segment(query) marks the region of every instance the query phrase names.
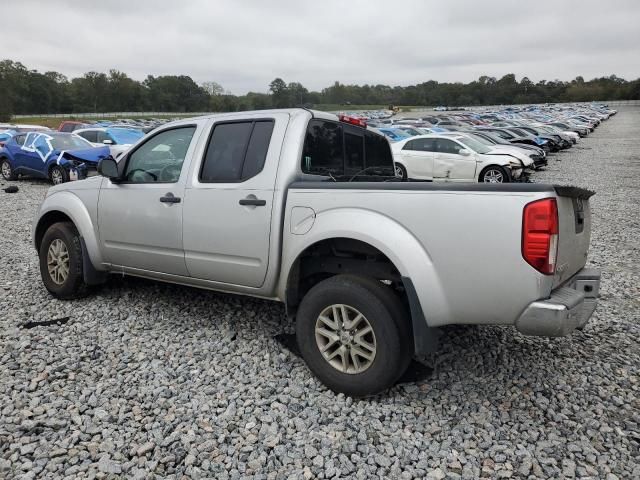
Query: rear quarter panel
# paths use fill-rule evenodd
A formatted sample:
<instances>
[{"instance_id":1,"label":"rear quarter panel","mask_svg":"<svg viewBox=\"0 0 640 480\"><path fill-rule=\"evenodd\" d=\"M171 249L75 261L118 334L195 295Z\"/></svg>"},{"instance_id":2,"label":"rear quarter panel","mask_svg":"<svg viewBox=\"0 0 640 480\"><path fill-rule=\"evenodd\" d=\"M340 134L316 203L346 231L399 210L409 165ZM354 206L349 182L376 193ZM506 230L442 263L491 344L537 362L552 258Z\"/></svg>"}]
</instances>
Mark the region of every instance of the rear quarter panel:
<instances>
[{"instance_id":1,"label":"rear quarter panel","mask_svg":"<svg viewBox=\"0 0 640 480\"><path fill-rule=\"evenodd\" d=\"M524 261L521 254L522 213L524 205L537 199L553 196L553 192L504 192L361 190L355 189L291 189L288 196L283 241L283 272L288 272L294 261L307 246L325 238L344 237L365 241L376 247L388 256L402 275L412 279L428 324L434 326L449 324L512 324L529 303L549 295L554 278L540 274ZM293 235L290 228L291 208L295 206L312 208L316 215L312 228L304 235ZM286 274L279 286L279 298L284 298Z\"/></svg>"}]
</instances>

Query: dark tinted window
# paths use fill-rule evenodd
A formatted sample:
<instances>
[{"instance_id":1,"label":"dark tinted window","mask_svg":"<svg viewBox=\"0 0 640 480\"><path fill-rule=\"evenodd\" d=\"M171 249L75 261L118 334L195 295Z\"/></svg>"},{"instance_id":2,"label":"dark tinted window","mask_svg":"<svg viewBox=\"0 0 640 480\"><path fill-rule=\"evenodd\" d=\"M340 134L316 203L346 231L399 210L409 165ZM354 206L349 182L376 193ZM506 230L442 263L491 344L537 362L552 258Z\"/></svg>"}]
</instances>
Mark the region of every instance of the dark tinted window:
<instances>
[{"instance_id":1,"label":"dark tinted window","mask_svg":"<svg viewBox=\"0 0 640 480\"><path fill-rule=\"evenodd\" d=\"M306 173L319 174L331 174L337 176L345 175L349 176L366 170L367 175L387 175L386 170L370 169L370 167L387 167L390 171L393 167L393 159L388 141L384 136L360 128L329 121L319 120L311 120L308 126L303 150L302 165L302 171Z\"/></svg>"},{"instance_id":2,"label":"dark tinted window","mask_svg":"<svg viewBox=\"0 0 640 480\"><path fill-rule=\"evenodd\" d=\"M26 138L26 135L24 134L20 135L16 135L15 138L14 136L15 142L19 145L23 146Z\"/></svg>"},{"instance_id":3,"label":"dark tinted window","mask_svg":"<svg viewBox=\"0 0 640 480\"><path fill-rule=\"evenodd\" d=\"M259 173L263 169L266 158L274 124L272 121L262 121L254 123L253 131L249 142L242 172L242 179L247 179L252 177Z\"/></svg>"},{"instance_id":4,"label":"dark tinted window","mask_svg":"<svg viewBox=\"0 0 640 480\"><path fill-rule=\"evenodd\" d=\"M317 173L321 174L327 172L343 174L344 166L342 136L342 126L337 123L319 120L311 120L308 125L303 152L302 170L306 173Z\"/></svg>"},{"instance_id":5,"label":"dark tinted window","mask_svg":"<svg viewBox=\"0 0 640 480\"><path fill-rule=\"evenodd\" d=\"M61 131L64 132L73 132L78 126L77 124L69 123L65 123L62 127Z\"/></svg>"},{"instance_id":6,"label":"dark tinted window","mask_svg":"<svg viewBox=\"0 0 640 480\"><path fill-rule=\"evenodd\" d=\"M375 134L371 132L365 132L365 141L366 163L366 167L379 166L383 166L388 167L393 165L393 159L389 143L382 135Z\"/></svg>"},{"instance_id":7,"label":"dark tinted window","mask_svg":"<svg viewBox=\"0 0 640 480\"><path fill-rule=\"evenodd\" d=\"M224 123L215 125L208 145L200 175L200 181L204 183L221 182L235 182L245 180L254 176L262 170L267 153L273 127L273 121L244 122Z\"/></svg>"},{"instance_id":8,"label":"dark tinted window","mask_svg":"<svg viewBox=\"0 0 640 480\"><path fill-rule=\"evenodd\" d=\"M363 136L345 132L344 142L345 144L345 167L347 172L356 172L365 168Z\"/></svg>"},{"instance_id":9,"label":"dark tinted window","mask_svg":"<svg viewBox=\"0 0 640 480\"><path fill-rule=\"evenodd\" d=\"M84 132L81 132L77 134L84 138L88 141L93 143L97 143L97 132L95 131L88 131Z\"/></svg>"},{"instance_id":10,"label":"dark tinted window","mask_svg":"<svg viewBox=\"0 0 640 480\"><path fill-rule=\"evenodd\" d=\"M403 150L422 151L431 152L435 151L435 139L415 139L408 142L403 148Z\"/></svg>"},{"instance_id":11,"label":"dark tinted window","mask_svg":"<svg viewBox=\"0 0 640 480\"><path fill-rule=\"evenodd\" d=\"M437 145L437 152L442 153L457 154L462 147L454 141L447 139L437 139L436 143Z\"/></svg>"}]
</instances>

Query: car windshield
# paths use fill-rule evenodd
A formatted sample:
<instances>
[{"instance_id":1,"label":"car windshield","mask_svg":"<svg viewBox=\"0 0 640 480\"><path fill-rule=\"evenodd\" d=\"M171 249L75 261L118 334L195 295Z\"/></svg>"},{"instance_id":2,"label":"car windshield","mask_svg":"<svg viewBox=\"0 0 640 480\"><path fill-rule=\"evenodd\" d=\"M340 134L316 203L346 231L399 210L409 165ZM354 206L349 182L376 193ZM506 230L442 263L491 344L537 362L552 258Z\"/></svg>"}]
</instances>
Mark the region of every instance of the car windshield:
<instances>
[{"instance_id":1,"label":"car windshield","mask_svg":"<svg viewBox=\"0 0 640 480\"><path fill-rule=\"evenodd\" d=\"M93 146L87 141L81 137L76 135L68 134L59 134L55 135L51 135L51 146L56 150L67 150L85 148L92 148Z\"/></svg>"},{"instance_id":2,"label":"car windshield","mask_svg":"<svg viewBox=\"0 0 640 480\"><path fill-rule=\"evenodd\" d=\"M112 136L116 143L120 145L125 144L131 144L135 143L145 135L142 131L133 129L114 128L107 131Z\"/></svg>"},{"instance_id":3,"label":"car windshield","mask_svg":"<svg viewBox=\"0 0 640 480\"><path fill-rule=\"evenodd\" d=\"M491 148L491 146L495 143L481 136L471 133L466 134L472 139L482 144Z\"/></svg>"},{"instance_id":4,"label":"car windshield","mask_svg":"<svg viewBox=\"0 0 640 480\"><path fill-rule=\"evenodd\" d=\"M484 135L488 137L493 141L494 141L498 144L503 145L510 145L510 143L500 136L496 134L488 132L483 132L483 136Z\"/></svg>"},{"instance_id":5,"label":"car windshield","mask_svg":"<svg viewBox=\"0 0 640 480\"><path fill-rule=\"evenodd\" d=\"M466 146L472 150L477 153L483 154L488 153L491 149L485 145L474 139L470 137L460 137L458 140Z\"/></svg>"}]
</instances>

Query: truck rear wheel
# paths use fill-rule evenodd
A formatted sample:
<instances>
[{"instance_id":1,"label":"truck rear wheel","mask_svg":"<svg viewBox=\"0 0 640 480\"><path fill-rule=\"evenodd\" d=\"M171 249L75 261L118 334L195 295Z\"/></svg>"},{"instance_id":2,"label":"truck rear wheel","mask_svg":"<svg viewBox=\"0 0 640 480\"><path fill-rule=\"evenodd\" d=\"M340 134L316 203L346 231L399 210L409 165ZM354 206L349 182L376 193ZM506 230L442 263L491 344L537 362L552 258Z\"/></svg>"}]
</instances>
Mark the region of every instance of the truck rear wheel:
<instances>
[{"instance_id":1,"label":"truck rear wheel","mask_svg":"<svg viewBox=\"0 0 640 480\"><path fill-rule=\"evenodd\" d=\"M87 293L88 287L84 281L82 249L79 232L71 222L59 222L50 226L45 233L39 251L39 261L42 280L47 290L56 297L62 299L70 299L82 297Z\"/></svg>"},{"instance_id":2,"label":"truck rear wheel","mask_svg":"<svg viewBox=\"0 0 640 480\"><path fill-rule=\"evenodd\" d=\"M338 275L318 283L304 297L298 310L296 321L297 342L303 357L314 374L332 390L354 396L363 396L378 393L392 386L405 371L411 358L412 350L411 337L402 303L385 285L374 280L351 275Z\"/></svg>"}]
</instances>

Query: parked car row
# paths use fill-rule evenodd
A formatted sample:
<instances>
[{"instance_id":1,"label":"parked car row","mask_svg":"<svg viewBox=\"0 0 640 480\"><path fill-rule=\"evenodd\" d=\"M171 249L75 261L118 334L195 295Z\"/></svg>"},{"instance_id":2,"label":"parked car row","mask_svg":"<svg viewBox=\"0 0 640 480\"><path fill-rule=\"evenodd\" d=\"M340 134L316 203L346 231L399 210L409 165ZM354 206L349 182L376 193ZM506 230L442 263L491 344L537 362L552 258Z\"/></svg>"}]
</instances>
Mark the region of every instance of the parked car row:
<instances>
[{"instance_id":1,"label":"parked car row","mask_svg":"<svg viewBox=\"0 0 640 480\"><path fill-rule=\"evenodd\" d=\"M112 121L106 120L69 121L64 121L58 126L58 131L70 133L80 129L99 127L112 128L121 128L138 129L145 133L147 133L169 121L171 119L163 118L157 118L130 119L117 119Z\"/></svg>"},{"instance_id":2,"label":"parked car row","mask_svg":"<svg viewBox=\"0 0 640 480\"><path fill-rule=\"evenodd\" d=\"M595 129L600 123L617 112L604 105L593 104L589 105L552 105L520 108L510 107L496 111L492 110L473 112L465 111L453 114L378 120L368 120L368 127L386 136L392 145L396 175L404 179L435 181L506 183L517 181L530 182L531 173L546 166L548 155L571 147Z\"/></svg>"},{"instance_id":3,"label":"parked car row","mask_svg":"<svg viewBox=\"0 0 640 480\"><path fill-rule=\"evenodd\" d=\"M72 133L43 129L14 128L0 131L0 172L5 180L14 180L21 176L26 176L49 179L54 185L87 177L95 174L98 162L103 158L110 156L117 158L145 135L141 130L121 127L90 127L76 130Z\"/></svg>"}]
</instances>

